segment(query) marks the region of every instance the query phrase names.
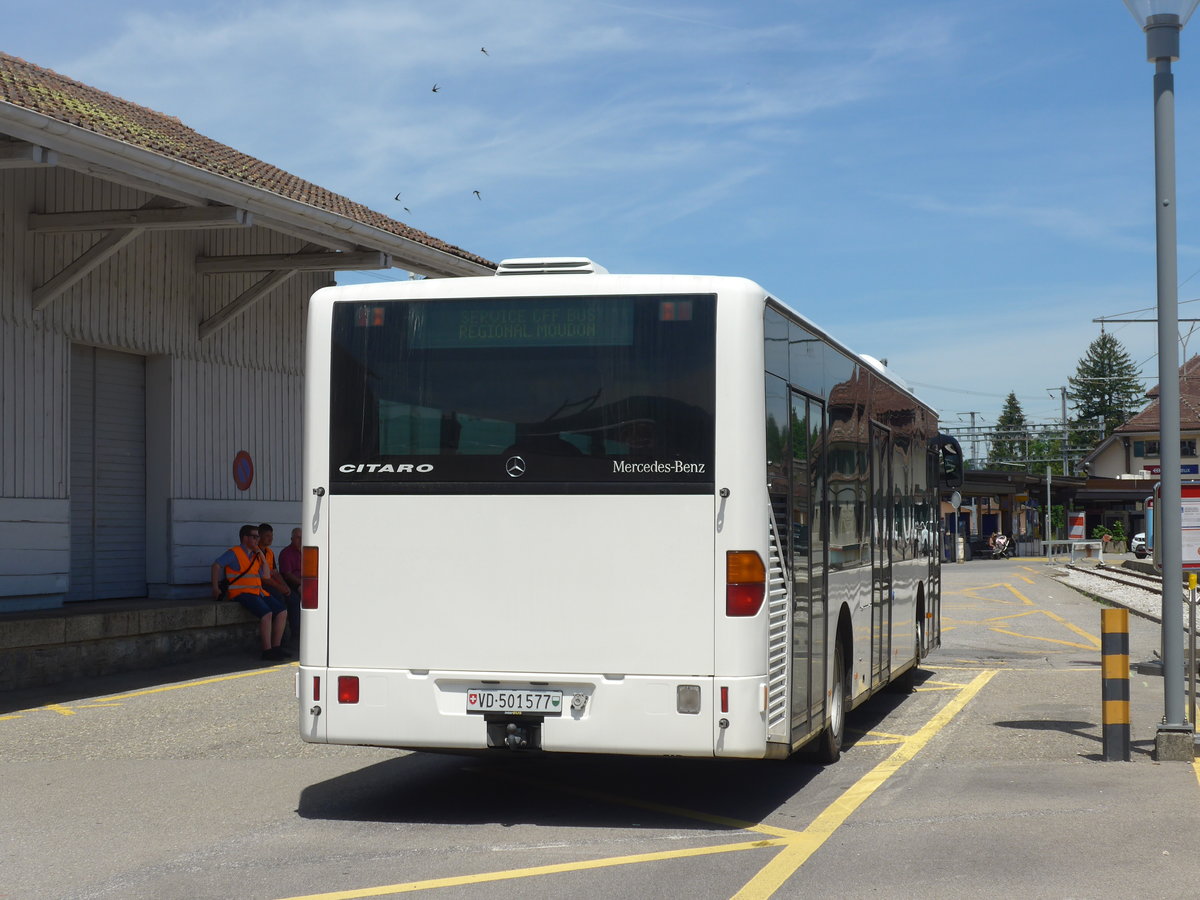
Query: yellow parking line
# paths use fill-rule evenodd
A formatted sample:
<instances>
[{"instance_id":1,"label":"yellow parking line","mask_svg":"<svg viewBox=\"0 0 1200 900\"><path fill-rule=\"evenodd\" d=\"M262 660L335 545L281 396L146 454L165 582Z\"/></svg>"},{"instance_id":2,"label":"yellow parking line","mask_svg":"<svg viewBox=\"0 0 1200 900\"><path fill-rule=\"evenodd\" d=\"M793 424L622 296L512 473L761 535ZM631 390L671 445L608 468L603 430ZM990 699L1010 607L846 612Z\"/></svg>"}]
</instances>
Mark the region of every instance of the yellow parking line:
<instances>
[{"instance_id":1,"label":"yellow parking line","mask_svg":"<svg viewBox=\"0 0 1200 900\"><path fill-rule=\"evenodd\" d=\"M119 701L170 691L203 686L271 673L290 666L297 666L295 662L227 675L186 682L100 698L90 698L93 702L67 706L60 704L53 704L21 710L18 714L0 716L0 721L19 718L28 713L40 711L55 712L64 716L76 715L75 710L94 708L108 708L118 705Z\"/></svg>"},{"instance_id":2,"label":"yellow parking line","mask_svg":"<svg viewBox=\"0 0 1200 900\"><path fill-rule=\"evenodd\" d=\"M787 846L734 896L733 900L765 900L773 895L835 831L855 811L890 777L902 766L911 759L975 697L997 672L985 671L977 676L924 726L886 759L876 766L826 808L800 836L787 841Z\"/></svg>"},{"instance_id":3,"label":"yellow parking line","mask_svg":"<svg viewBox=\"0 0 1200 900\"><path fill-rule=\"evenodd\" d=\"M982 689L998 670L992 669L981 673L966 685L959 685L960 693L944 707L914 735L899 738L900 747L840 796L802 832L758 824L643 801L621 800L642 808L671 812L691 818L778 835L762 840L564 863L290 897L285 900L353 900L447 887L479 884L544 875L583 871L617 866L777 847L784 849L743 888L735 898L767 898L880 786L906 762L911 759ZM612 796L586 790L558 786L567 792L612 801Z\"/></svg>"},{"instance_id":4,"label":"yellow parking line","mask_svg":"<svg viewBox=\"0 0 1200 900\"><path fill-rule=\"evenodd\" d=\"M866 735L877 738L886 738L896 740L905 740L909 738L909 735L902 735L883 732L874 730L866 731L861 731L854 729L845 729L848 731ZM961 684L957 687L962 688Z\"/></svg>"},{"instance_id":5,"label":"yellow parking line","mask_svg":"<svg viewBox=\"0 0 1200 900\"><path fill-rule=\"evenodd\" d=\"M227 675L170 685L102 698L96 698L101 702L107 703L176 690L230 681L279 671L284 668L297 666L295 662Z\"/></svg>"},{"instance_id":6,"label":"yellow parking line","mask_svg":"<svg viewBox=\"0 0 1200 900\"><path fill-rule=\"evenodd\" d=\"M1091 645L1083 644L1076 642L1031 635L1022 634L1008 629L997 627L991 627L990 630L996 633L1031 640L1047 642L1078 649L1087 650L1094 650L1098 647Z\"/></svg>"},{"instance_id":7,"label":"yellow parking line","mask_svg":"<svg viewBox=\"0 0 1200 900\"><path fill-rule=\"evenodd\" d=\"M1010 584L1005 582L1002 586L1006 588L1026 605L1031 606L1035 606L1034 601L1027 597Z\"/></svg>"},{"instance_id":8,"label":"yellow parking line","mask_svg":"<svg viewBox=\"0 0 1200 900\"><path fill-rule=\"evenodd\" d=\"M572 872L649 862L693 857L787 845L790 839L774 838L759 841L730 844L564 863L462 876L456 876L413 882L292 897L285 900L353 900L357 898L374 897L446 887L478 884L544 875Z\"/></svg>"},{"instance_id":9,"label":"yellow parking line","mask_svg":"<svg viewBox=\"0 0 1200 900\"><path fill-rule=\"evenodd\" d=\"M567 785L555 784L554 789L560 792L608 804L626 806L732 828L762 832L774 836L793 836L800 833L796 830L780 828L714 814L706 813L681 807L670 805ZM537 780L510 773L503 776L508 781L527 784L543 789L547 786L545 780ZM470 767L467 771L479 771Z\"/></svg>"}]
</instances>

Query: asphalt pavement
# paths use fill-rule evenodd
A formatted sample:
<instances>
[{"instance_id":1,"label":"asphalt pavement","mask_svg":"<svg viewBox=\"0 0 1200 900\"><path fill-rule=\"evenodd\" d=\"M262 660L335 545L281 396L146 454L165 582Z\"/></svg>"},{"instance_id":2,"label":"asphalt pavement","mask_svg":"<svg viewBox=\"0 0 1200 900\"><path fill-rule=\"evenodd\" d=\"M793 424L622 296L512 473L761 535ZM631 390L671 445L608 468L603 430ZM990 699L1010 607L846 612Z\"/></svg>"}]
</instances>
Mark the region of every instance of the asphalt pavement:
<instances>
[{"instance_id":1,"label":"asphalt pavement","mask_svg":"<svg viewBox=\"0 0 1200 900\"><path fill-rule=\"evenodd\" d=\"M838 764L822 768L808 759L765 763L600 757L460 757L302 744L297 737L292 666L261 666L239 657L0 696L0 898L298 898L332 900L416 892L466 900L504 893L536 898L786 898L831 895L852 898L1192 898L1200 894L1200 771L1193 762L1157 762L1151 757L1163 705L1161 677L1131 678L1132 761L1102 761L1100 604L1067 586L1041 560L1003 560L944 567L943 646L925 661L913 694L881 694L849 716L849 746ZM1157 624L1131 616L1131 658L1151 657L1160 637Z\"/></svg>"}]
</instances>

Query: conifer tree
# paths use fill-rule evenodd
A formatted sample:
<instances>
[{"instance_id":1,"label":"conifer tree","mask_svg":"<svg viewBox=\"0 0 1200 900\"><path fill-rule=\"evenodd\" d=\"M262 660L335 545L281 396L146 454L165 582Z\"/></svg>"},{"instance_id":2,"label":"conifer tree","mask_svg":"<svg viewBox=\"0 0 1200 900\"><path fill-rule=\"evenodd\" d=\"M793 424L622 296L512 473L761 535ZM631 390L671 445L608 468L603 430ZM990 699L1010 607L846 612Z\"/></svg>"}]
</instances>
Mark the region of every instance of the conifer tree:
<instances>
[{"instance_id":1,"label":"conifer tree","mask_svg":"<svg viewBox=\"0 0 1200 900\"><path fill-rule=\"evenodd\" d=\"M1069 387L1068 397L1075 413L1071 421L1071 447L1090 450L1138 411L1145 403L1145 389L1137 366L1118 340L1110 334L1103 332L1089 346L1085 356L1079 360L1076 375L1068 379Z\"/></svg>"},{"instance_id":2,"label":"conifer tree","mask_svg":"<svg viewBox=\"0 0 1200 900\"><path fill-rule=\"evenodd\" d=\"M1028 430L1024 413L1014 391L1010 392L1000 415L997 420L989 458L990 463L1025 462L1027 455Z\"/></svg>"}]
</instances>

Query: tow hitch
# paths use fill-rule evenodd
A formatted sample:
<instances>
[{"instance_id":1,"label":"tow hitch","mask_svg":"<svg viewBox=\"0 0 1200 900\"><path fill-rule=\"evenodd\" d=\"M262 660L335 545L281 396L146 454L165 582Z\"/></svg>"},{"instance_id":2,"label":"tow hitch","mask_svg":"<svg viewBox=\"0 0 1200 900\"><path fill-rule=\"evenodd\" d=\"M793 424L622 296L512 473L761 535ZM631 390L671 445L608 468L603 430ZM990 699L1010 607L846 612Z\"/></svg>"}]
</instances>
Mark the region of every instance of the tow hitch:
<instances>
[{"instance_id":1,"label":"tow hitch","mask_svg":"<svg viewBox=\"0 0 1200 900\"><path fill-rule=\"evenodd\" d=\"M541 750L541 719L522 720L510 718L497 718L487 720L487 745L491 748L514 750Z\"/></svg>"}]
</instances>

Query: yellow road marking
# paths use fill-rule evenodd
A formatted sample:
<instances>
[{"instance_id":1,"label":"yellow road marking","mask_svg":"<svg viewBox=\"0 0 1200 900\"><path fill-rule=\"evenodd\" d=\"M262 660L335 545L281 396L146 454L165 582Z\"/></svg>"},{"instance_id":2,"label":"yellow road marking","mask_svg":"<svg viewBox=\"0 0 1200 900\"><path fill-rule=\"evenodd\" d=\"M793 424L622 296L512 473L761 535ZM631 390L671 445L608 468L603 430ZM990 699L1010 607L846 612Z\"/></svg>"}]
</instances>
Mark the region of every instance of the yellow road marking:
<instances>
[{"instance_id":1,"label":"yellow road marking","mask_svg":"<svg viewBox=\"0 0 1200 900\"><path fill-rule=\"evenodd\" d=\"M906 762L914 757L987 683L998 671L993 669L978 674L969 684L959 686L959 695L944 707L913 736L896 736L901 746L840 796L803 831L779 828L643 801L625 799L620 801L637 807L668 812L703 821L776 835L762 840L547 865L291 897L285 900L353 900L447 887L480 884L544 875L583 871L625 865L777 847L784 849L741 890L736 898L767 898L880 786ZM560 786L560 790L610 802L618 798L597 792Z\"/></svg>"},{"instance_id":2,"label":"yellow road marking","mask_svg":"<svg viewBox=\"0 0 1200 900\"><path fill-rule=\"evenodd\" d=\"M1194 760L1192 764L1199 783L1200 781L1200 760Z\"/></svg>"},{"instance_id":3,"label":"yellow road marking","mask_svg":"<svg viewBox=\"0 0 1200 900\"><path fill-rule=\"evenodd\" d=\"M785 829L719 815L706 813L685 808L573 786L558 784L553 787L559 792L594 800L604 803L631 807L738 829L756 831L775 836L790 836L800 833L794 830ZM537 780L510 773L503 776L508 781L529 784L543 789L547 786L544 780ZM479 771L474 768L468 768L467 771Z\"/></svg>"},{"instance_id":4,"label":"yellow road marking","mask_svg":"<svg viewBox=\"0 0 1200 900\"><path fill-rule=\"evenodd\" d=\"M992 622L996 622L1036 615L1044 611L1032 609L1021 612L992 617L981 622L973 623L976 624L983 624Z\"/></svg>"},{"instance_id":5,"label":"yellow road marking","mask_svg":"<svg viewBox=\"0 0 1200 900\"><path fill-rule=\"evenodd\" d=\"M957 687L946 686L932 687L926 687L924 686L916 688L914 692L943 692L961 690L961 685Z\"/></svg>"},{"instance_id":6,"label":"yellow road marking","mask_svg":"<svg viewBox=\"0 0 1200 900\"><path fill-rule=\"evenodd\" d=\"M861 731L853 729L846 729L852 732L882 738L886 738L900 740L905 740L909 738L909 735L902 735L883 732L874 730L866 731ZM957 687L962 688L961 684Z\"/></svg>"},{"instance_id":7,"label":"yellow road marking","mask_svg":"<svg viewBox=\"0 0 1200 900\"><path fill-rule=\"evenodd\" d=\"M197 687L224 682L276 672L284 668L293 667L298 664L293 662L280 665L206 679L170 685L96 699L106 703L192 687Z\"/></svg>"},{"instance_id":8,"label":"yellow road marking","mask_svg":"<svg viewBox=\"0 0 1200 900\"><path fill-rule=\"evenodd\" d=\"M889 778L902 766L911 759L975 697L997 672L987 671L979 674L968 684L922 728L833 802L798 837L788 840L785 848L735 895L733 900L765 900L773 895L835 831L855 811Z\"/></svg>"},{"instance_id":9,"label":"yellow road marking","mask_svg":"<svg viewBox=\"0 0 1200 900\"><path fill-rule=\"evenodd\" d=\"M1023 634L1008 629L997 627L993 627L989 629L996 633L1021 638L1052 643L1068 647L1085 650L1095 650L1095 646L1057 639Z\"/></svg>"},{"instance_id":10,"label":"yellow road marking","mask_svg":"<svg viewBox=\"0 0 1200 900\"><path fill-rule=\"evenodd\" d=\"M1027 597L1010 584L1004 582L1002 586L1006 588L1026 605L1031 606L1035 606L1034 601Z\"/></svg>"},{"instance_id":11,"label":"yellow road marking","mask_svg":"<svg viewBox=\"0 0 1200 900\"><path fill-rule=\"evenodd\" d=\"M544 875L572 872L649 862L759 849L786 845L790 839L773 838L757 841L704 847L564 863L463 876L456 876L413 882L292 897L285 900L353 900L357 898L374 897L446 887L478 884Z\"/></svg>"},{"instance_id":12,"label":"yellow road marking","mask_svg":"<svg viewBox=\"0 0 1200 900\"><path fill-rule=\"evenodd\" d=\"M290 666L297 666L294 662L228 675L186 682L101 698L90 698L95 702L83 703L70 707L59 704L53 704L21 710L19 714L0 716L0 720L21 718L23 714L40 711L50 711L65 716L76 715L75 710L93 708L107 708L118 705L120 701L154 694L230 681L275 672Z\"/></svg>"}]
</instances>

